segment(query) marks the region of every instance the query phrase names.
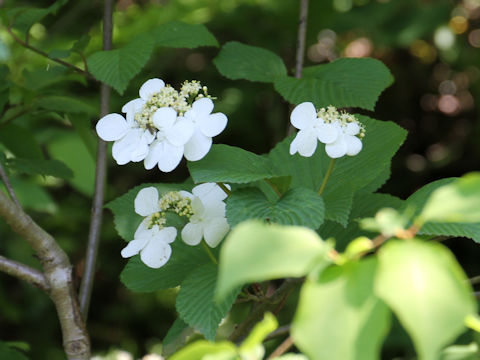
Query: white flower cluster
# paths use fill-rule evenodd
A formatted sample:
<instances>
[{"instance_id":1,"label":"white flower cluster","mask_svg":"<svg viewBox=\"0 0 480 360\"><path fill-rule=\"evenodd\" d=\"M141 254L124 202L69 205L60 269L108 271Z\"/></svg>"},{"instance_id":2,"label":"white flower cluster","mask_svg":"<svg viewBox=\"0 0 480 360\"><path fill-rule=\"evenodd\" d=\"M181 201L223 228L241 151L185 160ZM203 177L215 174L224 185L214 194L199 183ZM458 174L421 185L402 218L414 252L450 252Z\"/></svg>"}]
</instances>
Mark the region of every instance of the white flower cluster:
<instances>
[{"instance_id":1,"label":"white flower cluster","mask_svg":"<svg viewBox=\"0 0 480 360\"><path fill-rule=\"evenodd\" d=\"M134 99L123 106L122 111L126 116L115 114L109 114L100 119L95 127L99 137L106 141L114 141L112 152L113 157L119 165L123 165L131 161L135 162L144 161L144 166L148 171L157 165L162 172L170 172L177 167L184 155L187 160L194 161L202 159L210 150L213 137L221 133L227 125L227 117L222 113L212 113L214 105L211 97L208 93L208 89L197 81L185 81L179 92L159 79L155 78L147 81L142 85L139 91L140 98Z\"/></svg>"},{"instance_id":2,"label":"white flower cluster","mask_svg":"<svg viewBox=\"0 0 480 360\"><path fill-rule=\"evenodd\" d=\"M346 155L353 156L357 155L362 149L362 143L361 139L365 136L365 128L353 115L346 113L341 113L333 106L322 108L317 112L314 106L311 102L304 102L295 107L291 114L290 118L291 124L299 130L296 136L290 146L290 154L292 155L298 152L301 156L308 157L312 156L317 148L317 140L327 145L325 147L327 155L331 158L339 158Z\"/></svg>"},{"instance_id":3,"label":"white flower cluster","mask_svg":"<svg viewBox=\"0 0 480 360\"><path fill-rule=\"evenodd\" d=\"M224 201L227 196L216 183L206 183L194 187L191 193L184 191L165 193L160 200L157 188L149 187L140 190L135 199L134 205L136 213L144 217L136 231L134 237L121 252L122 257L127 258L140 253L141 261L151 268L159 268L167 263L171 255L172 250L169 244L176 240L177 232L176 227L166 227L166 211L172 211L181 216L186 216L190 220L181 231L181 237L186 244L193 246L199 244L203 238L210 247L216 247L230 229L225 216L226 209Z\"/></svg>"}]
</instances>

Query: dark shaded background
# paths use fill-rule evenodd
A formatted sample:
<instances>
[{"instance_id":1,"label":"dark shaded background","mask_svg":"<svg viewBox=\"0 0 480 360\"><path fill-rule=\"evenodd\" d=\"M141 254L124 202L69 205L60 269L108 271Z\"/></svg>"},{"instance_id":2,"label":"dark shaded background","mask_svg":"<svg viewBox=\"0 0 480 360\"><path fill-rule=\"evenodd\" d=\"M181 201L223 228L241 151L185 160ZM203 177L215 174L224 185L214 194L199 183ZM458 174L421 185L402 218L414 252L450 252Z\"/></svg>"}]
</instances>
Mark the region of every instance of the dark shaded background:
<instances>
[{"instance_id":1,"label":"dark shaded background","mask_svg":"<svg viewBox=\"0 0 480 360\"><path fill-rule=\"evenodd\" d=\"M404 198L426 183L445 177L456 176L479 169L480 129L478 122L480 39L480 0L311 0L308 22L306 66L322 63L346 56L370 56L380 59L389 67L396 82L382 94L373 113L365 112L374 118L393 121L409 131L408 138L394 159L391 179L379 190ZM267 152L286 135L290 107L269 85L224 79L211 62L219 50L214 48L200 48L193 50L157 49L143 72L134 79L123 96L113 94L111 112L119 112L124 103L137 96L138 88L148 78L159 77L177 87L186 79L196 79L207 85L211 94L218 97L215 110L225 112L229 119L228 129L214 141L238 146L257 153ZM299 0L213 0L143 1L121 0L116 3L114 38L115 46L126 43L137 34L171 20L205 24L221 44L233 40L269 49L281 56L293 74ZM71 256L77 274L81 274L89 219L90 197L93 187L93 162L86 156L74 157L84 151L70 125L44 113L27 114L16 121L35 128L36 137L49 157L62 159L77 172L75 181L69 182L12 174L12 179L24 205L38 222L57 238L61 245ZM104 353L113 348L125 349L139 356L156 349L175 318L174 300L175 290L145 294L130 293L117 279L125 263L118 253L125 246L114 230L110 213L106 211L95 286L88 324L94 351ZM31 359L64 359L54 305L40 291L0 273L0 340L30 343ZM46 51L66 48L87 32L92 38L86 54L101 49L101 1L78 0L69 2L56 16L49 17L31 30L32 42ZM8 65L11 72L9 79L14 84L10 96L11 101L26 100L33 73L45 71L48 61L14 44L4 28L0 28L0 61ZM153 170L146 172L141 164L115 165L110 156L107 197L108 202L142 182L183 181L188 175L184 164L170 175ZM0 253L33 266L39 266L27 245L0 221ZM73 77L72 81L56 83L47 89L52 93L70 93L98 108L98 86ZM470 276L480 274L479 248L469 239L453 239L447 241ZM412 353L407 336L399 329L391 335L384 350L386 360L396 356L408 358ZM48 6L52 1L4 1L2 11L18 5ZM93 127L98 118L86 119Z\"/></svg>"}]
</instances>

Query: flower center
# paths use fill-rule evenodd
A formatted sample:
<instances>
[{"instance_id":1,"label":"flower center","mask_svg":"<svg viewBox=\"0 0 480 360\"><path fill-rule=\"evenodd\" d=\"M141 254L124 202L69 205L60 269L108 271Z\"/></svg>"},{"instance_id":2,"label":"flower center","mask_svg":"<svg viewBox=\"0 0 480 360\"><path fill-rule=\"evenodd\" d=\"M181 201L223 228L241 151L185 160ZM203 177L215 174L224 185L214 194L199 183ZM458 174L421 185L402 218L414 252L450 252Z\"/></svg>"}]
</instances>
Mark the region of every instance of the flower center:
<instances>
[{"instance_id":1,"label":"flower center","mask_svg":"<svg viewBox=\"0 0 480 360\"><path fill-rule=\"evenodd\" d=\"M162 212L157 212L149 216L150 217L147 226L148 229L152 229L154 226L158 225L161 230L166 223L166 221L165 214Z\"/></svg>"},{"instance_id":2,"label":"flower center","mask_svg":"<svg viewBox=\"0 0 480 360\"><path fill-rule=\"evenodd\" d=\"M336 107L332 106L328 106L327 108L321 108L317 113L317 117L323 119L324 122L328 124L338 123L341 127L344 132L346 128L349 123L354 123L358 125L359 129L358 137L363 138L365 135L365 127L354 115L347 113L343 111L339 112Z\"/></svg>"},{"instance_id":3,"label":"flower center","mask_svg":"<svg viewBox=\"0 0 480 360\"><path fill-rule=\"evenodd\" d=\"M191 199L187 197L183 197L179 192L175 191L171 191L163 195L159 203L160 207L164 212L170 210L174 212L180 216L184 216L189 219L193 214L193 210L191 202Z\"/></svg>"}]
</instances>

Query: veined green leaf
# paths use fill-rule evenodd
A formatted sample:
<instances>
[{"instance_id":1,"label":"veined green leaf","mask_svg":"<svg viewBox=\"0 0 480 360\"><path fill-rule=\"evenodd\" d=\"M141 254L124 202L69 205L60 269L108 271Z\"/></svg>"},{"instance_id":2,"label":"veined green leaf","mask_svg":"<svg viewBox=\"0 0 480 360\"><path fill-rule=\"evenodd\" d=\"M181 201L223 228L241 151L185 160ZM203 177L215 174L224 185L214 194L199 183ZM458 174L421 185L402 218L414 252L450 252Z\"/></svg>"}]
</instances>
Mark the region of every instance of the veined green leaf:
<instances>
[{"instance_id":1,"label":"veined green leaf","mask_svg":"<svg viewBox=\"0 0 480 360\"><path fill-rule=\"evenodd\" d=\"M35 139L33 134L30 130L12 123L11 123L0 126L0 142L2 143L15 155L22 158L37 159L42 159L44 158L40 147Z\"/></svg>"},{"instance_id":2,"label":"veined green leaf","mask_svg":"<svg viewBox=\"0 0 480 360\"><path fill-rule=\"evenodd\" d=\"M327 64L308 67L303 70L302 78L285 77L277 77L274 82L275 88L286 100L293 104L297 104L307 101L313 102L317 108L332 105L338 107L356 107L373 110L376 102L382 91L392 84L393 78L387 67L378 60L370 58L342 58Z\"/></svg>"},{"instance_id":3,"label":"veined green leaf","mask_svg":"<svg viewBox=\"0 0 480 360\"><path fill-rule=\"evenodd\" d=\"M62 162L58 160L30 159L17 158L13 158L8 160L8 166L14 169L19 172L32 175L35 174L52 176L64 179L69 179L73 177L73 172Z\"/></svg>"},{"instance_id":4,"label":"veined green leaf","mask_svg":"<svg viewBox=\"0 0 480 360\"><path fill-rule=\"evenodd\" d=\"M242 79L261 82L273 82L275 78L286 76L287 72L284 63L277 55L270 51L262 48L247 45L237 42L228 42L222 48L219 54L214 60L215 65L221 74L228 78L233 80Z\"/></svg>"},{"instance_id":5,"label":"veined green leaf","mask_svg":"<svg viewBox=\"0 0 480 360\"><path fill-rule=\"evenodd\" d=\"M211 46L218 47L218 43L213 35L204 25L198 24L188 24L177 21L173 21L162 25L151 31L153 37L157 46L162 46L176 48L194 48L202 46Z\"/></svg>"}]
</instances>

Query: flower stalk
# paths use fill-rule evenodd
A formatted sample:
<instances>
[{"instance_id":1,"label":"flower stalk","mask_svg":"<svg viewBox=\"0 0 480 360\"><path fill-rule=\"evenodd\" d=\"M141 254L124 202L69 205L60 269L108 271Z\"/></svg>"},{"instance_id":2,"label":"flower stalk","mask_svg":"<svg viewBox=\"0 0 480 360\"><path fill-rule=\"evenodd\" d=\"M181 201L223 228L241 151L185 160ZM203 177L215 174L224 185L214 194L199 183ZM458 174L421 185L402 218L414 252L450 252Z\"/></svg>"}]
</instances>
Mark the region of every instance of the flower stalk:
<instances>
[{"instance_id":1,"label":"flower stalk","mask_svg":"<svg viewBox=\"0 0 480 360\"><path fill-rule=\"evenodd\" d=\"M322 195L323 193L329 178L331 175L333 171L336 159L332 158L330 161L329 166L326 173L320 188L318 191L318 195Z\"/></svg>"}]
</instances>

